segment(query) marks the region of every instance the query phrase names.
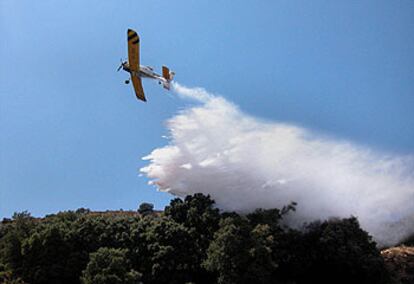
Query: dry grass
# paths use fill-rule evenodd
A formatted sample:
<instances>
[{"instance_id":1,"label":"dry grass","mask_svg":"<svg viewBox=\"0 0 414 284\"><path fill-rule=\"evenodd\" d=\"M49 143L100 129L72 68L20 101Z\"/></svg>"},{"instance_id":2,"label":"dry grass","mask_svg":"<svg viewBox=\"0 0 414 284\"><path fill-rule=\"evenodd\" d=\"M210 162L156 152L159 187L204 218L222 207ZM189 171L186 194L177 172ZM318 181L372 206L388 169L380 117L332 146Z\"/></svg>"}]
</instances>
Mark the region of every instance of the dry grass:
<instances>
[{"instance_id":1,"label":"dry grass","mask_svg":"<svg viewBox=\"0 0 414 284\"><path fill-rule=\"evenodd\" d=\"M394 283L414 283L414 247L398 246L400 247L395 247L384 250L380 252L384 259L387 268L390 272L393 277Z\"/></svg>"}]
</instances>

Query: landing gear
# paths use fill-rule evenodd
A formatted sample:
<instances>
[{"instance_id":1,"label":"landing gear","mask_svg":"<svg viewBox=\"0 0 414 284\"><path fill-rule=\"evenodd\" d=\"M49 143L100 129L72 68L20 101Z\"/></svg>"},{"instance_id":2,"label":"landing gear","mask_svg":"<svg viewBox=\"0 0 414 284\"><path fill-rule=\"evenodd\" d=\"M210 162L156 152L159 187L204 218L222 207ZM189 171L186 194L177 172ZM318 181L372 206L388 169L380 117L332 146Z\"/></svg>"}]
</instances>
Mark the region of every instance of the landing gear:
<instances>
[{"instance_id":1,"label":"landing gear","mask_svg":"<svg viewBox=\"0 0 414 284\"><path fill-rule=\"evenodd\" d=\"M125 80L125 84L129 84L130 82L130 80Z\"/></svg>"}]
</instances>

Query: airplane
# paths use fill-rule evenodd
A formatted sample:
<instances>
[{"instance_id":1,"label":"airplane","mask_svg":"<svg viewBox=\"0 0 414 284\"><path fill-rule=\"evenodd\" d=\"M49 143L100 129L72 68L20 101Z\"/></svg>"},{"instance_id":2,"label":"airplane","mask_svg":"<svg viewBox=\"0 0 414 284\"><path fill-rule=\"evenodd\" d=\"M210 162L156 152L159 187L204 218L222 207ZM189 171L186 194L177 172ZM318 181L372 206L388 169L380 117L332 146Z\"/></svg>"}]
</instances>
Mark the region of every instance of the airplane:
<instances>
[{"instance_id":1,"label":"airplane","mask_svg":"<svg viewBox=\"0 0 414 284\"><path fill-rule=\"evenodd\" d=\"M129 84L131 80L133 85L136 96L139 100L146 101L141 78L148 78L157 80L159 84L162 84L165 89L170 90L170 84L175 74L172 70L171 72L168 67L162 65L162 76L154 72L153 68L149 66L140 65L140 53L139 49L140 45L140 39L137 33L133 29L128 29L127 33L128 43L128 62L121 60L121 64L117 70L118 72L121 68L126 72L130 73L131 79L126 79L124 84Z\"/></svg>"}]
</instances>

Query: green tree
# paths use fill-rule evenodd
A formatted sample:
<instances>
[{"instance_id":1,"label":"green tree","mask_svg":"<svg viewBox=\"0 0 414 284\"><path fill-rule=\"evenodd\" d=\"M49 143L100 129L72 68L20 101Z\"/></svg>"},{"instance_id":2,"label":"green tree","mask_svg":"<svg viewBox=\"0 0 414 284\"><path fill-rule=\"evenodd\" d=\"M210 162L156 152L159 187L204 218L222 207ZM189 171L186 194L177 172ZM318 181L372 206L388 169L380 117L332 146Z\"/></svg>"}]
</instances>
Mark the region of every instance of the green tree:
<instances>
[{"instance_id":1,"label":"green tree","mask_svg":"<svg viewBox=\"0 0 414 284\"><path fill-rule=\"evenodd\" d=\"M215 275L207 271L202 265L203 261L207 258L207 250L213 238L214 234L218 229L221 216L219 210L214 207L214 201L210 197L197 192L197 194L186 196L184 200L178 199L178 198L171 201L169 206L166 207L164 212L165 216L171 218L176 222L184 226L188 231L193 241L188 244L188 248L195 252L192 276L193 281L197 283L212 283L216 277Z\"/></svg>"},{"instance_id":2,"label":"green tree","mask_svg":"<svg viewBox=\"0 0 414 284\"><path fill-rule=\"evenodd\" d=\"M68 257L72 252L72 248L65 238L67 228L53 223L53 225L45 227L45 229L34 233L22 243L22 254L23 258L22 269L22 276L24 280L32 284L51 283L76 283L76 276L66 272L66 264Z\"/></svg>"},{"instance_id":3,"label":"green tree","mask_svg":"<svg viewBox=\"0 0 414 284\"><path fill-rule=\"evenodd\" d=\"M141 203L138 209L138 211L141 215L145 216L153 213L153 211L154 205L150 203L144 203L146 202L142 203Z\"/></svg>"},{"instance_id":4,"label":"green tree","mask_svg":"<svg viewBox=\"0 0 414 284\"><path fill-rule=\"evenodd\" d=\"M46 217L31 235L24 240L22 247L23 261L21 266L23 279L31 283L79 283L79 277L89 261L89 254L96 251L101 247L127 248L130 244L130 230L132 226L139 218L127 216L111 216L89 215L84 212L75 212L69 211Z\"/></svg>"},{"instance_id":5,"label":"green tree","mask_svg":"<svg viewBox=\"0 0 414 284\"><path fill-rule=\"evenodd\" d=\"M134 252L133 256L134 262L134 267L143 273L143 283L184 283L192 281L194 271L196 271L198 267L196 260L197 252L193 250L193 240L187 228L171 219L165 218L144 218L138 226L132 233L132 238L134 241Z\"/></svg>"},{"instance_id":6,"label":"green tree","mask_svg":"<svg viewBox=\"0 0 414 284\"><path fill-rule=\"evenodd\" d=\"M22 250L22 244L25 239L28 238L36 226L34 219L26 210L22 212L13 214L12 221L0 226L0 263L4 264L6 270L10 271L15 276L21 275L22 271L23 257L21 252Z\"/></svg>"},{"instance_id":7,"label":"green tree","mask_svg":"<svg viewBox=\"0 0 414 284\"><path fill-rule=\"evenodd\" d=\"M284 248L284 250L290 249L289 257L284 258L289 260L282 265L292 273L291 277L295 279L299 283L388 283L389 279L384 264L383 260L371 236L360 228L358 221L355 217L344 219L333 219L322 222L315 222L308 225L303 233L293 238L291 242L286 242L289 246Z\"/></svg>"},{"instance_id":8,"label":"green tree","mask_svg":"<svg viewBox=\"0 0 414 284\"><path fill-rule=\"evenodd\" d=\"M90 254L90 260L82 274L82 283L87 284L135 284L142 283L141 278L142 274L132 269L127 256L128 252L126 249L119 249L102 247L96 252Z\"/></svg>"},{"instance_id":9,"label":"green tree","mask_svg":"<svg viewBox=\"0 0 414 284\"><path fill-rule=\"evenodd\" d=\"M252 241L252 245L249 251L250 264L247 269L247 278L248 282L253 283L275 283L276 278L274 277L277 270L279 266L278 259L273 257L273 249L275 240L275 236L272 232L271 227L267 224L257 224L251 232L250 235Z\"/></svg>"},{"instance_id":10,"label":"green tree","mask_svg":"<svg viewBox=\"0 0 414 284\"><path fill-rule=\"evenodd\" d=\"M284 207L280 210L276 208L272 209L257 209L250 213L246 217L250 220L251 225L255 226L259 224L264 224L269 225L270 229L274 232L280 232L284 230L280 223L283 217L292 211L296 211L296 203L292 202L292 203Z\"/></svg>"},{"instance_id":11,"label":"green tree","mask_svg":"<svg viewBox=\"0 0 414 284\"><path fill-rule=\"evenodd\" d=\"M288 228L284 224L283 218L296 207L294 203L281 209L258 209L246 215L240 215L234 212L220 213L208 195L196 194L183 199L173 199L163 214L140 215L120 214L97 214L84 209L49 215L42 219L33 219L28 212L17 213L0 224L0 283L17 283L46 284L50 283L71 284L80 283L80 278L85 283L176 283L366 283L386 283L388 278L381 255L371 237L360 228L356 218L338 219L312 223L299 230Z\"/></svg>"},{"instance_id":12,"label":"green tree","mask_svg":"<svg viewBox=\"0 0 414 284\"><path fill-rule=\"evenodd\" d=\"M208 247L212 239L214 234L217 230L221 216L218 209L214 207L214 201L208 196L198 193L199 194L189 195L183 200L177 198L171 201L169 206L166 207L164 212L165 216L172 218L176 222L188 228L197 243L197 249L204 252Z\"/></svg>"},{"instance_id":13,"label":"green tree","mask_svg":"<svg viewBox=\"0 0 414 284\"><path fill-rule=\"evenodd\" d=\"M219 209L214 208L214 200L211 199L209 195L206 196L200 193L186 196L184 200L178 198L174 199L170 202L170 205L165 207L164 214L178 223L182 224L188 228L193 228L197 231L207 233L213 235L215 230L218 228L218 224L220 217Z\"/></svg>"},{"instance_id":14,"label":"green tree","mask_svg":"<svg viewBox=\"0 0 414 284\"><path fill-rule=\"evenodd\" d=\"M207 253L207 258L204 262L204 267L209 271L217 273L218 277L218 283L226 284L229 283L248 283L247 276L247 271L250 264L250 260L249 251L252 246L250 235L250 227L246 219L239 217L229 217L221 220L219 229L215 234L214 238L209 247Z\"/></svg>"}]
</instances>

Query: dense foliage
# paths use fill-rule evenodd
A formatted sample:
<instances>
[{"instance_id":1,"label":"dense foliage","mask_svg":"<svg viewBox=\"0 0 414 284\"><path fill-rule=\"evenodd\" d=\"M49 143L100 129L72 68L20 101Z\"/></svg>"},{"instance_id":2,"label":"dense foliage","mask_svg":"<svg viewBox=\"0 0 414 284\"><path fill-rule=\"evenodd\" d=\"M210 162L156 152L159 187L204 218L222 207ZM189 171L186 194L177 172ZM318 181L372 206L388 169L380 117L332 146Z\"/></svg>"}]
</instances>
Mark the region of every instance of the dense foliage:
<instances>
[{"instance_id":1,"label":"dense foliage","mask_svg":"<svg viewBox=\"0 0 414 284\"><path fill-rule=\"evenodd\" d=\"M386 283L388 278L382 258L370 236L361 229L356 218L326 220L308 224L301 230L294 230L283 225L284 214L294 214L295 203L281 209L259 210L246 215L219 212L210 197L198 194L183 199L175 199L161 212L155 212L152 205L147 203L141 205L137 212L91 212L86 209L59 213L40 219L33 218L26 212L14 214L12 219L4 219L0 227L0 283L43 283L95 283L99 284L118 283Z\"/></svg>"}]
</instances>

